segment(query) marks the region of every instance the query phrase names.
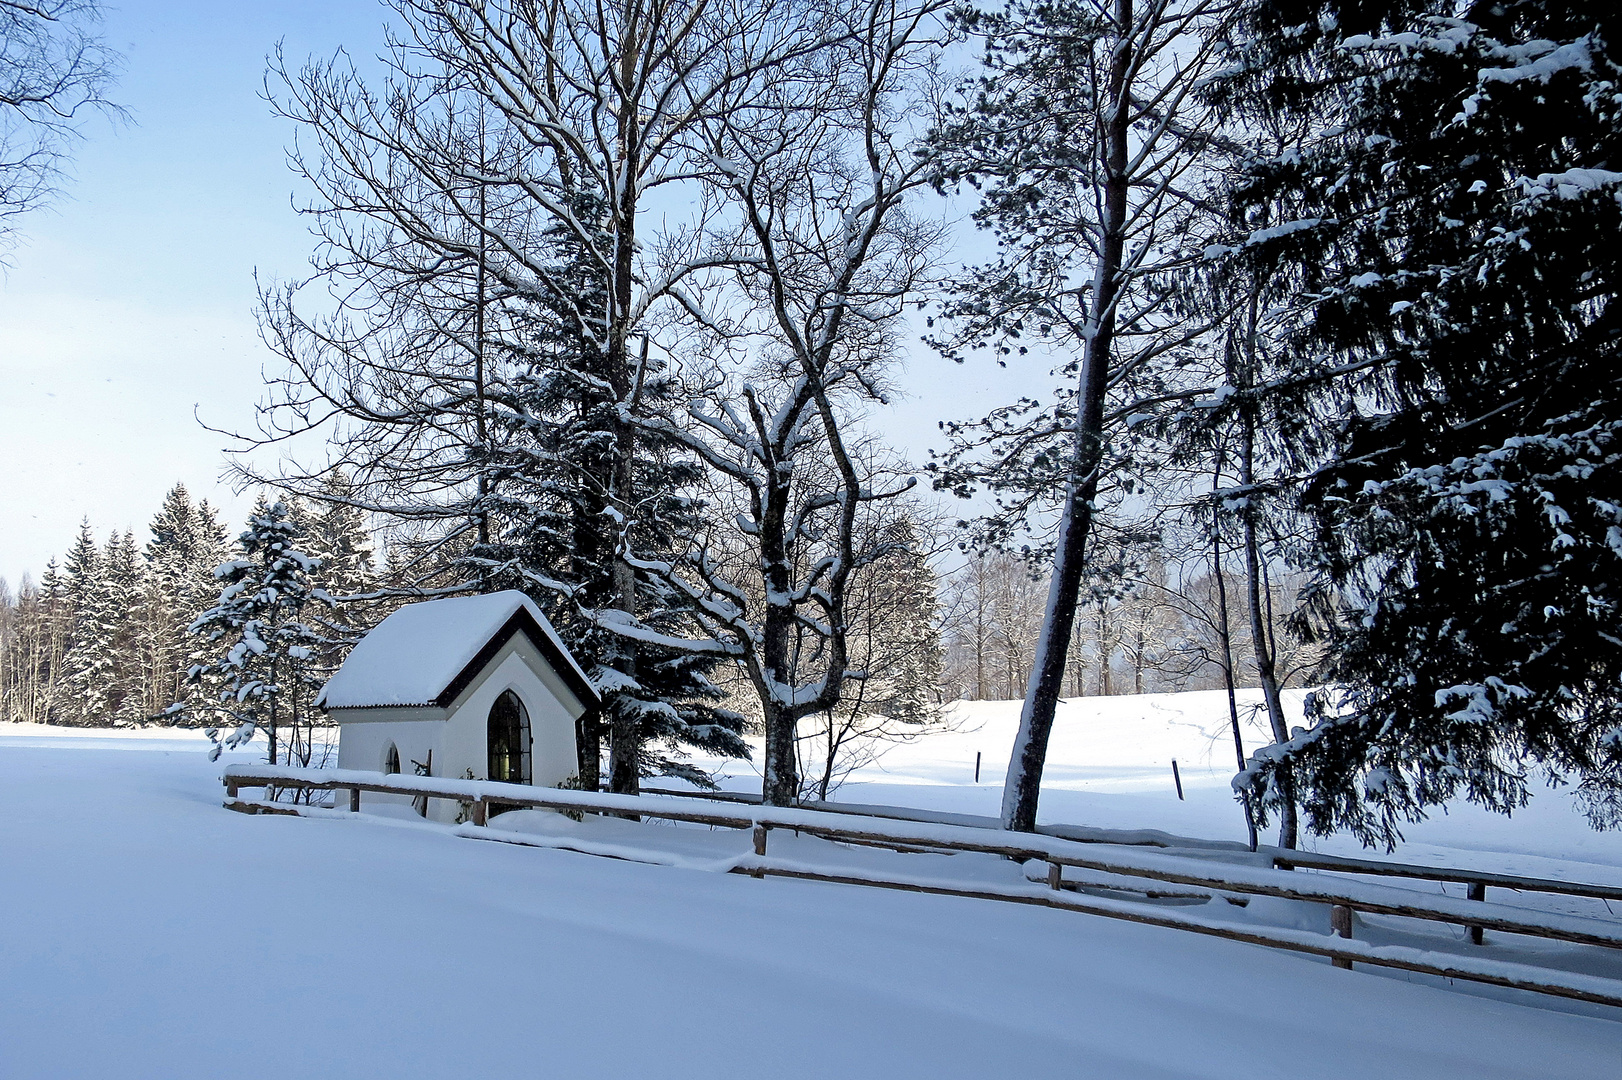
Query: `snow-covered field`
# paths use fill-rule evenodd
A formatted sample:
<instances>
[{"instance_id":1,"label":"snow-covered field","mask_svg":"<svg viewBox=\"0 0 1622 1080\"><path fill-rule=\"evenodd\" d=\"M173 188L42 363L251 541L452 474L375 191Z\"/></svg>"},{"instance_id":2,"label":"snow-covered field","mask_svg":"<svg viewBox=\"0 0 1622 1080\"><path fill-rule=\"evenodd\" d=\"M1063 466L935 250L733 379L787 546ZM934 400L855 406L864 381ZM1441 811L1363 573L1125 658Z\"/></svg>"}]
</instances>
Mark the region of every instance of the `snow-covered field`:
<instances>
[{"instance_id":1,"label":"snow-covered field","mask_svg":"<svg viewBox=\"0 0 1622 1080\"><path fill-rule=\"evenodd\" d=\"M1075 913L966 899L712 873L465 840L416 822L368 814L340 820L241 816L221 809L218 773L197 737L175 732L87 733L0 727L0 1077L448 1076L849 1077L1348 1078L1619 1078L1622 1066L1622 1011L1411 982L1401 975L1337 971L1321 960ZM1232 743L1211 738L1211 701L1192 696L1075 702L1062 708L1042 814L1048 820L1242 839L1243 826L1226 790ZM1588 832L1556 792L1508 823L1461 810L1415 829L1400 856L1622 883L1622 836ZM964 706L957 731L898 749L845 785L840 799L994 814L1016 704ZM619 821L583 824L528 813L533 828L608 832L634 843L695 852L742 838ZM1188 799L1179 804L1169 776L1175 755ZM982 753L981 784L972 784L975 751Z\"/></svg>"},{"instance_id":2,"label":"snow-covered field","mask_svg":"<svg viewBox=\"0 0 1622 1080\"><path fill-rule=\"evenodd\" d=\"M1229 786L1236 766L1225 693L1217 690L1190 693L1067 699L1059 707L1044 778L1039 820L1119 829L1158 829L1184 836L1244 842L1244 818ZM1393 856L1410 862L1622 884L1622 832L1597 833L1586 826L1568 789L1542 790L1529 807L1509 818L1458 805L1405 829L1407 840ZM834 801L896 805L995 817L999 811L1004 775L1020 709L1020 701L958 702L949 707L953 730L892 748L877 765L858 770L835 794ZM1259 691L1240 691L1239 700L1246 753L1267 741L1264 716L1258 716ZM759 791L759 779L746 762L726 765L728 788ZM1368 854L1350 838L1304 839L1303 847L1341 854ZM1299 716L1303 692L1285 691L1286 707ZM1171 760L1178 761L1185 799L1177 800ZM975 753L982 754L980 784L973 783Z\"/></svg>"}]
</instances>

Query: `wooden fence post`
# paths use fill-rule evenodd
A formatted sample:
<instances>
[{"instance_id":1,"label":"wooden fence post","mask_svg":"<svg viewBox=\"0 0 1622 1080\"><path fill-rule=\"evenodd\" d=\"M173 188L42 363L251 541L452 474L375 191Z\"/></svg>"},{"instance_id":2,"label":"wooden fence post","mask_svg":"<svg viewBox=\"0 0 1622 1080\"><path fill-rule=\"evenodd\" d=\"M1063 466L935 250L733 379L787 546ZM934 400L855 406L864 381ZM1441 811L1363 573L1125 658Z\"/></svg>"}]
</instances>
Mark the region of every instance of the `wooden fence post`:
<instances>
[{"instance_id":1,"label":"wooden fence post","mask_svg":"<svg viewBox=\"0 0 1622 1080\"><path fill-rule=\"evenodd\" d=\"M1062 868L1061 864L1054 862L1049 862L1048 866L1047 881L1049 888L1056 891L1062 890Z\"/></svg>"},{"instance_id":2,"label":"wooden fence post","mask_svg":"<svg viewBox=\"0 0 1622 1080\"><path fill-rule=\"evenodd\" d=\"M360 811L361 799L361 790L358 786L350 788L350 812L357 813Z\"/></svg>"},{"instance_id":3,"label":"wooden fence post","mask_svg":"<svg viewBox=\"0 0 1622 1080\"><path fill-rule=\"evenodd\" d=\"M754 826L752 835L753 841L753 849L756 856L765 857L767 849L767 837L769 826L764 823L757 822ZM751 872L755 878L764 878L764 869L757 868Z\"/></svg>"},{"instance_id":4,"label":"wooden fence post","mask_svg":"<svg viewBox=\"0 0 1622 1080\"><path fill-rule=\"evenodd\" d=\"M485 799L479 798L472 803L471 816L472 823L477 826L486 826L488 818L488 804Z\"/></svg>"},{"instance_id":5,"label":"wooden fence post","mask_svg":"<svg viewBox=\"0 0 1622 1080\"><path fill-rule=\"evenodd\" d=\"M1343 939L1352 939L1353 914L1351 908L1343 905L1333 905L1331 912L1331 925L1334 931ZM1351 970L1353 965L1350 959L1334 958L1333 963L1336 968Z\"/></svg>"},{"instance_id":6,"label":"wooden fence post","mask_svg":"<svg viewBox=\"0 0 1622 1080\"><path fill-rule=\"evenodd\" d=\"M226 796L230 799L236 799L238 796L238 785L233 782L227 782L225 790Z\"/></svg>"},{"instance_id":7,"label":"wooden fence post","mask_svg":"<svg viewBox=\"0 0 1622 1080\"><path fill-rule=\"evenodd\" d=\"M1468 899L1474 901L1485 902L1486 884L1479 882L1469 883L1468 892ZM1476 945L1482 945L1484 931L1481 926L1469 926L1469 935L1471 942Z\"/></svg>"}]
</instances>

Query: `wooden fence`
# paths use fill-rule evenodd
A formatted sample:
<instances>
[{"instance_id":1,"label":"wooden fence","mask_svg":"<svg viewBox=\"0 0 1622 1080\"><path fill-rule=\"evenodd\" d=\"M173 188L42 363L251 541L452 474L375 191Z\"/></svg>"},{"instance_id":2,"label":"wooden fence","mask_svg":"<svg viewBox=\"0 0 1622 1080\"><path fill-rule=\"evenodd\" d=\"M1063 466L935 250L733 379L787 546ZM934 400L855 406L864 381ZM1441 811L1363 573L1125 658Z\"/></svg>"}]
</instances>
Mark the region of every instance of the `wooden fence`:
<instances>
[{"instance_id":1,"label":"wooden fence","mask_svg":"<svg viewBox=\"0 0 1622 1080\"><path fill-rule=\"evenodd\" d=\"M515 843L540 844L534 837L488 828L490 805L642 817L752 830L753 853L726 867L733 873L808 879L1055 907L1327 957L1340 967L1364 963L1622 1007L1622 981L1478 957L1352 940L1354 911L1464 925L1478 943L1480 928L1622 950L1622 927L1611 921L1530 911L1489 902L1475 895L1475 881L1518 890L1550 883L1573 895L1609 896L1609 887L1450 871L1447 879L1472 884L1472 900L1428 896L1384 885L1297 874L1271 867L1235 865L1167 853L1114 849L1050 836L841 813L676 797L630 796L540 788L496 782L264 766L231 766L223 774L228 808L247 813L304 814L300 805L240 797L242 787L348 792L348 810L359 811L363 791L466 803L472 828L464 834ZM772 829L789 829L837 842L884 846L906 851L974 852L1048 864L1045 889L936 879L901 873L878 875L840 867L818 867L770 859L766 850ZM1083 894L1079 889L1168 896L1161 882L1204 890L1174 894L1183 898L1268 896L1328 905L1336 937L1284 928L1232 924L1138 901ZM1376 874L1375 861L1292 854L1283 861L1303 867L1311 861L1338 863L1315 868ZM1109 884L1064 881L1066 867L1112 875ZM1426 869L1386 863L1394 876L1423 877ZM544 845L604 854L589 844L547 840Z\"/></svg>"}]
</instances>

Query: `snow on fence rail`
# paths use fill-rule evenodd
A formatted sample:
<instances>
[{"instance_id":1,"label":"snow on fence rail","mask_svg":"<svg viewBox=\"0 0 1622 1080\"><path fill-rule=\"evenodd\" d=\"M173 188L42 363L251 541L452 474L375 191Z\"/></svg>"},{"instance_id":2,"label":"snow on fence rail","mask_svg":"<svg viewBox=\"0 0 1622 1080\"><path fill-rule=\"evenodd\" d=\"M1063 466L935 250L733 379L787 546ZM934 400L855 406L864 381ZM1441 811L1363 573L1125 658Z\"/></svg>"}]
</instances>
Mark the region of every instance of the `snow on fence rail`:
<instances>
[{"instance_id":1,"label":"snow on fence rail","mask_svg":"<svg viewBox=\"0 0 1622 1080\"><path fill-rule=\"evenodd\" d=\"M757 876L782 876L1043 905L1329 957L1341 968L1358 962L1622 1007L1622 981L1515 963L1350 940L1352 911L1411 917L1611 948L1622 948L1622 928L1605 921L1444 897L1418 897L1410 890L1358 881L1316 879L1270 868L1225 864L1170 854L1129 851L1099 852L1096 846L1044 835L1002 833L971 826L892 820L816 810L539 788L499 782L272 766L230 766L223 775L228 808L248 813L307 813L296 805L240 799L240 787L348 790L350 811L359 811L362 791L445 799L471 804L472 825L457 829L460 835L627 857L584 841L540 842L486 827L490 805L640 816L752 830L754 853L713 868ZM773 828L786 828L830 840L913 849L974 852L1048 863L1048 888L958 882L767 858L767 836ZM1338 938L1290 928L1243 926L1129 901L1063 892L1063 867L1099 871L1141 881L1159 881L1211 889L1213 894L1252 894L1331 905Z\"/></svg>"},{"instance_id":2,"label":"snow on fence rail","mask_svg":"<svg viewBox=\"0 0 1622 1080\"><path fill-rule=\"evenodd\" d=\"M1622 901L1622 887L1513 875L1451 867L1437 867L1309 852L1264 846L1259 849L1259 857L1278 869L1298 868L1464 884L1471 887L1470 900L1482 900L1487 886L1519 892L1543 893ZM1158 830L1118 830L1058 824L1038 825L1038 834L1084 843L1237 853L1251 850L1242 843L1184 838ZM942 813L897 807L818 802L805 805L829 813L1000 829L993 819L958 813ZM692 791L652 788L643 790L648 794L759 805L761 797L752 793Z\"/></svg>"},{"instance_id":3,"label":"snow on fence rail","mask_svg":"<svg viewBox=\"0 0 1622 1080\"><path fill-rule=\"evenodd\" d=\"M1490 886L1521 892L1535 892L1622 901L1622 887L1573 882L1556 879L1537 878L1445 867L1435 867L1315 853L1274 849L1271 862L1280 869L1301 868L1467 884L1476 890Z\"/></svg>"},{"instance_id":4,"label":"snow on fence rail","mask_svg":"<svg viewBox=\"0 0 1622 1080\"><path fill-rule=\"evenodd\" d=\"M1083 843L1207 850L1232 853L1249 852L1248 846L1237 842L1187 838L1156 829L1110 829L1061 824L1040 824L1035 831L1039 834ZM800 806L829 813L907 821L961 825L985 829L1002 829L996 819L969 814L870 804L805 801ZM763 802L760 794L726 791L682 791L671 789L643 787L642 794L759 805Z\"/></svg>"}]
</instances>

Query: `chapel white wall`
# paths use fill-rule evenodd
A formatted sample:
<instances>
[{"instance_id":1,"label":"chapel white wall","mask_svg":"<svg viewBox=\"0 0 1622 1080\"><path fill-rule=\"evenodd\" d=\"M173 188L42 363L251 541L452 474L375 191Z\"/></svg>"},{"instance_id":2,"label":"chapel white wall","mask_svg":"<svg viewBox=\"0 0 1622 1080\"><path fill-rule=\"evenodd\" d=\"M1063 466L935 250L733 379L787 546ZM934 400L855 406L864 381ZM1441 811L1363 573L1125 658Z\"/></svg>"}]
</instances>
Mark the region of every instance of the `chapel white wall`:
<instances>
[{"instance_id":1,"label":"chapel white wall","mask_svg":"<svg viewBox=\"0 0 1622 1080\"><path fill-rule=\"evenodd\" d=\"M531 762L533 783L538 786L555 786L578 773L574 720L584 709L524 635L515 635L451 705L444 738L445 770L439 768L440 754L436 752L436 775L463 777L470 770L475 778L485 778L488 765L488 716L498 696L511 689L523 704L529 718L532 741Z\"/></svg>"},{"instance_id":2,"label":"chapel white wall","mask_svg":"<svg viewBox=\"0 0 1622 1080\"><path fill-rule=\"evenodd\" d=\"M410 710L400 709L376 710L396 717L413 713L421 714L424 719L380 719L367 715L375 710L331 710L331 717L340 724L338 768L379 772L384 771L388 748L392 744L398 750L401 774L414 775L413 762L428 762L431 751L434 775L446 775L439 766L443 755L444 711L439 709ZM411 806L410 797L369 792L363 796L363 806L390 805ZM455 818L454 806L447 821Z\"/></svg>"}]
</instances>

